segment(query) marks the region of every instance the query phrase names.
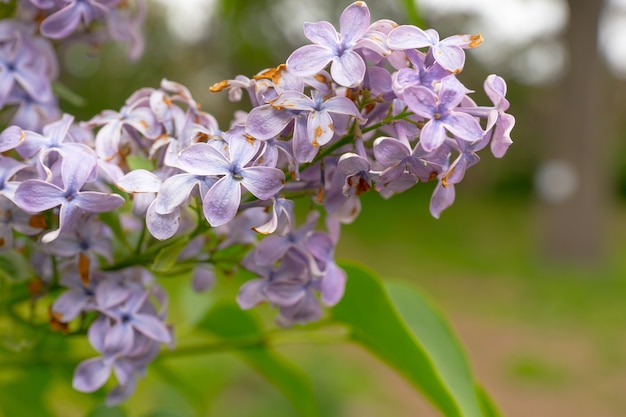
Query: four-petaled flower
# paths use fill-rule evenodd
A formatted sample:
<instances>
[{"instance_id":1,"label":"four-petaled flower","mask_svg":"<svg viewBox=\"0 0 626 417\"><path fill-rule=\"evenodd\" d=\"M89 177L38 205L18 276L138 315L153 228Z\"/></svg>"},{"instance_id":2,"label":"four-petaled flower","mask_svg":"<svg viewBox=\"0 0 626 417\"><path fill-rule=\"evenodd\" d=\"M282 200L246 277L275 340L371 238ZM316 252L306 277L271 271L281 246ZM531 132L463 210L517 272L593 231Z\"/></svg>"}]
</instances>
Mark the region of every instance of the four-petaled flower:
<instances>
[{"instance_id":1,"label":"four-petaled flower","mask_svg":"<svg viewBox=\"0 0 626 417\"><path fill-rule=\"evenodd\" d=\"M23 210L36 213L60 206L59 215L59 228L44 235L41 240L45 243L55 240L65 228L72 225L84 213L99 213L112 210L124 204L124 200L120 195L89 191L80 191L93 174L96 164L96 160L90 152L78 152L66 153L61 163L61 173L62 187L53 183L35 179L25 180L19 185L15 193L15 202Z\"/></svg>"},{"instance_id":2,"label":"four-petaled flower","mask_svg":"<svg viewBox=\"0 0 626 417\"><path fill-rule=\"evenodd\" d=\"M180 159L186 170L193 174L203 176L216 176L220 179L205 193L203 200L203 212L210 225L214 227L226 224L235 217L241 201L242 191L242 186L256 197L263 200L272 198L283 186L285 179L283 171L273 167L249 165L259 151L261 142L246 137L240 129L224 133L224 137L228 144L227 149L223 152L206 143L199 143L192 145L181 152Z\"/></svg>"}]
</instances>

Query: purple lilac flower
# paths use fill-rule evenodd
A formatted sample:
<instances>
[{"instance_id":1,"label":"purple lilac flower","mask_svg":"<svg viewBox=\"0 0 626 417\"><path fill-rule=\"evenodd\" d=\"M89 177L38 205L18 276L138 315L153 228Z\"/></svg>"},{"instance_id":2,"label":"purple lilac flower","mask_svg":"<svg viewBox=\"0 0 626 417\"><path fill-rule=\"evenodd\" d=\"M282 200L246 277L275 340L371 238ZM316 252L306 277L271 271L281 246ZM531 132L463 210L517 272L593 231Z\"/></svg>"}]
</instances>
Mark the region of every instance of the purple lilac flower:
<instances>
[{"instance_id":1,"label":"purple lilac flower","mask_svg":"<svg viewBox=\"0 0 626 417\"><path fill-rule=\"evenodd\" d=\"M309 238L307 242L307 246L317 261L321 264L319 269L324 272L321 278L320 287L321 299L324 304L330 306L334 306L340 301L344 294L347 275L344 270L337 265L334 258L335 247L339 236L334 236L330 233L315 231ZM338 234L339 227L338 224L336 228Z\"/></svg>"},{"instance_id":2,"label":"purple lilac flower","mask_svg":"<svg viewBox=\"0 0 626 417\"><path fill-rule=\"evenodd\" d=\"M401 50L406 50L418 48L430 47L430 52L434 60L448 71L455 74L460 72L463 68L465 60L465 56L463 48L471 48L479 46L483 40L481 35L458 35L452 36L440 41L438 33L432 29L423 30L415 26L403 25L396 28L389 33L387 41L387 45L392 49Z\"/></svg>"},{"instance_id":3,"label":"purple lilac flower","mask_svg":"<svg viewBox=\"0 0 626 417\"><path fill-rule=\"evenodd\" d=\"M355 87L361 83L365 74L366 66L361 56L355 50L365 45L369 48L370 44L364 36L368 30L370 23L370 14L365 2L357 1L348 6L343 12L340 18L340 33L327 21L323 21L315 23L305 23L304 28L305 36L315 44L299 48L291 54L287 60L287 67L291 73L301 76L311 76L322 70L331 62L330 72L333 79L339 84L346 87Z\"/></svg>"},{"instance_id":4,"label":"purple lilac flower","mask_svg":"<svg viewBox=\"0 0 626 417\"><path fill-rule=\"evenodd\" d=\"M46 37L54 39L59 39L67 37L77 29L82 24L86 27L94 20L104 18L110 11L121 0L60 0L60 4L65 4L60 9L49 16L41 23L40 32Z\"/></svg>"},{"instance_id":5,"label":"purple lilac flower","mask_svg":"<svg viewBox=\"0 0 626 417\"><path fill-rule=\"evenodd\" d=\"M306 136L294 134L293 145L295 155L298 162L311 162L321 146L329 142L334 134L334 123L331 115L338 114L352 116L361 123L365 122L355 105L351 100L345 97L332 97L325 100L322 94L316 91L312 91L312 98L294 91L288 91L283 93L267 105L279 112L274 112L263 106L253 109L249 114L246 125L246 133L260 139L268 139L279 134L287 125L293 117L307 117L306 126ZM274 123L268 123L268 115ZM298 119L296 123L304 123Z\"/></svg>"},{"instance_id":6,"label":"purple lilac flower","mask_svg":"<svg viewBox=\"0 0 626 417\"><path fill-rule=\"evenodd\" d=\"M45 244L57 238L64 229L70 226L84 213L98 213L112 210L124 204L124 199L118 195L87 191L80 191L90 177L93 177L93 172L96 166L96 161L90 152L71 152L64 155L61 166L61 173L62 187L49 182L36 179L27 180L21 183L16 190L15 201L23 210L34 213L41 212L60 205L59 218L59 229L46 233L41 239Z\"/></svg>"},{"instance_id":7,"label":"purple lilac flower","mask_svg":"<svg viewBox=\"0 0 626 417\"><path fill-rule=\"evenodd\" d=\"M345 153L340 158L337 166L338 174L345 178L345 181L342 190L343 194L347 197L358 196L363 193L369 191L371 187L370 164L367 159L354 153Z\"/></svg>"},{"instance_id":8,"label":"purple lilac flower","mask_svg":"<svg viewBox=\"0 0 626 417\"><path fill-rule=\"evenodd\" d=\"M169 331L163 322L152 313L144 311L150 304L147 304L149 293L146 291L133 291L125 301L119 304L105 310L102 312L114 320L104 339L103 352L105 357L113 357L130 353L134 346L134 342L135 338L138 333L160 343L169 343L172 339Z\"/></svg>"},{"instance_id":9,"label":"purple lilac flower","mask_svg":"<svg viewBox=\"0 0 626 417\"><path fill-rule=\"evenodd\" d=\"M149 97L143 96L141 91L136 95L131 97L119 112L111 110L105 110L86 123L87 127L101 126L96 136L96 144L95 148L99 157L108 160L114 160L118 155L120 147L128 138L133 129L150 139L155 139L161 132L161 127L149 106Z\"/></svg>"},{"instance_id":10,"label":"purple lilac flower","mask_svg":"<svg viewBox=\"0 0 626 417\"><path fill-rule=\"evenodd\" d=\"M228 149L224 154L210 145L203 143L194 144L181 153L180 158L188 171L193 174L207 176L218 176L219 180L210 188L203 198L203 212L210 225L214 227L225 224L234 218L240 205L242 193L242 186L258 198L262 200L269 199L281 189L285 180L283 172L277 168L262 166L247 166L259 152L260 142L246 138L241 130L229 131L224 136L228 143Z\"/></svg>"},{"instance_id":11,"label":"purple lilac flower","mask_svg":"<svg viewBox=\"0 0 626 417\"><path fill-rule=\"evenodd\" d=\"M45 56L40 55L38 51L31 44L24 42L19 34L14 44L8 43L0 45L0 108L5 105L14 87L18 85L32 97L36 97L38 100L47 101L52 98L52 93L50 80L46 71Z\"/></svg>"},{"instance_id":12,"label":"purple lilac flower","mask_svg":"<svg viewBox=\"0 0 626 417\"><path fill-rule=\"evenodd\" d=\"M503 157L512 142L510 135L515 123L515 118L511 115L506 113L510 105L509 101L505 98L507 89L505 81L500 77L494 74L490 74L484 82L484 88L487 95L494 105L493 107L480 107L476 106L463 109L471 115L487 118L487 130L486 136L491 138L491 150L494 156L499 158Z\"/></svg>"},{"instance_id":13,"label":"purple lilac flower","mask_svg":"<svg viewBox=\"0 0 626 417\"><path fill-rule=\"evenodd\" d=\"M422 117L429 119L421 129L420 141L425 151L433 151L444 143L446 136L446 130L463 140L474 141L481 139L485 133L476 119L468 114L456 110L468 91L456 78L447 77L442 80L440 89L437 95L423 86L410 87L406 89L404 93L406 103L411 111Z\"/></svg>"}]
</instances>

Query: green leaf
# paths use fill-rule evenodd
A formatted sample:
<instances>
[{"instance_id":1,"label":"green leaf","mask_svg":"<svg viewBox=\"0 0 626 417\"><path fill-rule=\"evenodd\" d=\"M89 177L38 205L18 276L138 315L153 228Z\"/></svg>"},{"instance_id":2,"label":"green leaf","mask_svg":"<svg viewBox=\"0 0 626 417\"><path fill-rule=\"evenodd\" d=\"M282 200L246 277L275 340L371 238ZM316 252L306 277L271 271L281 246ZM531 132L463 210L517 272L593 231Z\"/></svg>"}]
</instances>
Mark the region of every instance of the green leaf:
<instances>
[{"instance_id":1,"label":"green leaf","mask_svg":"<svg viewBox=\"0 0 626 417\"><path fill-rule=\"evenodd\" d=\"M236 304L220 304L209 311L199 325L201 329L206 330L226 340L232 340L234 348L238 349L237 353L242 359L274 385L292 404L302 416L309 417L319 416L318 406L315 398L310 380L302 371L267 347L264 343L263 330L251 312L241 310Z\"/></svg>"},{"instance_id":2,"label":"green leaf","mask_svg":"<svg viewBox=\"0 0 626 417\"><path fill-rule=\"evenodd\" d=\"M476 392L481 404L482 409L484 417L501 417L501 415L493 401L481 385L476 385Z\"/></svg>"},{"instance_id":3,"label":"green leaf","mask_svg":"<svg viewBox=\"0 0 626 417\"><path fill-rule=\"evenodd\" d=\"M182 251L187 247L188 241L186 240L175 241L175 243L167 246L160 250L155 259L152 266L152 270L156 272L167 272L173 268L176 264L179 256Z\"/></svg>"},{"instance_id":4,"label":"green leaf","mask_svg":"<svg viewBox=\"0 0 626 417\"><path fill-rule=\"evenodd\" d=\"M359 266L348 264L343 266L349 277L344 298L333 310L334 318L350 326L352 338L366 347L377 356L395 368L424 393L440 410L446 417L479 417L484 416L475 388L476 384L472 376L469 365L457 340L439 311L432 306L417 290L405 284L391 283L386 285L370 272Z\"/></svg>"}]
</instances>

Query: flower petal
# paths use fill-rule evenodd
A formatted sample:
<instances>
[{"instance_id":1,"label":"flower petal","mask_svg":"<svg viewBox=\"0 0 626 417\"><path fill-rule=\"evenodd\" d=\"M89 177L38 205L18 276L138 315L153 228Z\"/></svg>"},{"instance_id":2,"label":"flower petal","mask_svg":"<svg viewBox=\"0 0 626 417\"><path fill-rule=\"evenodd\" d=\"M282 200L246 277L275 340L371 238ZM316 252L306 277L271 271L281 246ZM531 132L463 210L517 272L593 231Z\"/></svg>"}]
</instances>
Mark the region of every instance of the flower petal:
<instances>
[{"instance_id":1,"label":"flower petal","mask_svg":"<svg viewBox=\"0 0 626 417\"><path fill-rule=\"evenodd\" d=\"M420 143L424 150L428 152L432 151L440 147L444 143L446 136L445 129L443 125L440 121L434 119L427 122L423 127L420 133Z\"/></svg>"},{"instance_id":2,"label":"flower petal","mask_svg":"<svg viewBox=\"0 0 626 417\"><path fill-rule=\"evenodd\" d=\"M288 111L278 110L269 105L263 105L253 109L248 115L245 129L246 133L259 140L267 140L272 138L281 133L293 118L294 114Z\"/></svg>"},{"instance_id":3,"label":"flower petal","mask_svg":"<svg viewBox=\"0 0 626 417\"><path fill-rule=\"evenodd\" d=\"M448 130L460 139L468 141L473 141L480 140L485 134L477 120L474 117L462 112L452 112L446 116L442 123ZM427 151L426 147L423 148Z\"/></svg>"},{"instance_id":4,"label":"flower petal","mask_svg":"<svg viewBox=\"0 0 626 417\"><path fill-rule=\"evenodd\" d=\"M148 314L135 314L132 319L133 327L146 336L156 341L163 343L169 343L171 340L171 335L164 323L156 317Z\"/></svg>"},{"instance_id":5,"label":"flower petal","mask_svg":"<svg viewBox=\"0 0 626 417\"><path fill-rule=\"evenodd\" d=\"M332 78L339 84L345 87L356 87L362 82L365 74L366 68L365 64L361 56L357 53L353 51L346 51L340 56L334 58L330 70Z\"/></svg>"},{"instance_id":6,"label":"flower petal","mask_svg":"<svg viewBox=\"0 0 626 417\"><path fill-rule=\"evenodd\" d=\"M103 359L99 357L82 361L77 367L74 373L72 384L73 388L82 392L93 392L103 386L109 378L111 373L111 367L105 363Z\"/></svg>"},{"instance_id":7,"label":"flower petal","mask_svg":"<svg viewBox=\"0 0 626 417\"><path fill-rule=\"evenodd\" d=\"M304 33L306 37L314 43L325 47L329 50L335 50L339 43L339 37L333 25L326 21L319 21L321 22L312 23L308 22L304 24Z\"/></svg>"},{"instance_id":8,"label":"flower petal","mask_svg":"<svg viewBox=\"0 0 626 417\"><path fill-rule=\"evenodd\" d=\"M336 55L332 50L320 45L305 45L295 50L288 58L286 62L287 68L292 74L303 77L314 75L326 67L328 64Z\"/></svg>"},{"instance_id":9,"label":"flower petal","mask_svg":"<svg viewBox=\"0 0 626 417\"><path fill-rule=\"evenodd\" d=\"M285 177L283 171L279 169L270 167L250 167L243 170L244 171L243 175L244 177L243 184L245 188L258 198L262 200L266 200L271 198L283 188Z\"/></svg>"},{"instance_id":10,"label":"flower petal","mask_svg":"<svg viewBox=\"0 0 626 417\"><path fill-rule=\"evenodd\" d=\"M426 32L417 27L409 25L401 25L391 31L388 35L387 44L389 48L397 50L402 50L420 48L432 45L432 41Z\"/></svg>"},{"instance_id":11,"label":"flower petal","mask_svg":"<svg viewBox=\"0 0 626 417\"><path fill-rule=\"evenodd\" d=\"M203 211L207 220L212 227L216 227L227 223L235 217L241 201L241 182L233 179L231 175L226 175L214 184L204 197L203 202Z\"/></svg>"},{"instance_id":12,"label":"flower petal","mask_svg":"<svg viewBox=\"0 0 626 417\"><path fill-rule=\"evenodd\" d=\"M365 2L361 1L356 1L345 8L340 17L340 30L342 41L348 44L352 44L361 38L366 32L370 24L370 12Z\"/></svg>"}]
</instances>

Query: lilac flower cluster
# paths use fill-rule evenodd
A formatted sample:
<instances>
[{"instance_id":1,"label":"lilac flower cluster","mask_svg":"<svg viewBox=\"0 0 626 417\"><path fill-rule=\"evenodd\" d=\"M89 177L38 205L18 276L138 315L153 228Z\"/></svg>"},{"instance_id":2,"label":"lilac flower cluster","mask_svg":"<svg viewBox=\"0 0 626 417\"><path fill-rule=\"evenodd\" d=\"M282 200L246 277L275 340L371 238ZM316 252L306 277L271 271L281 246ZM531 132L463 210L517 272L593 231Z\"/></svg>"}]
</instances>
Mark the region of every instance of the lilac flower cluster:
<instances>
[{"instance_id":1,"label":"lilac flower cluster","mask_svg":"<svg viewBox=\"0 0 626 417\"><path fill-rule=\"evenodd\" d=\"M465 62L464 50L481 44L481 36L458 35L441 40L436 32L383 20L371 22L368 7L360 0L347 7L341 15L339 33L329 22L305 23L304 33L313 42L294 51L285 63L250 77L241 76L212 85L211 92L228 91L229 100L240 101L245 90L252 109L238 112L228 128L222 131L213 115L205 113L185 86L165 79L159 88L144 88L131 95L119 111L105 110L86 122L77 123L67 114L37 130L26 124L10 126L0 136L0 249L29 257L50 290L63 289L51 308L51 321L68 330L87 319L89 341L99 355L80 364L74 375L74 388L88 392L101 388L114 373L118 384L109 394L108 403L117 403L132 393L137 379L156 356L161 344L173 345L172 328L166 324L167 296L157 282L160 275L187 275L198 292L212 287L217 273L243 267L257 277L242 284L236 301L245 310L267 302L277 310L277 323L285 327L317 320L324 314L322 306L333 306L342 299L347 278L334 256L341 225L352 222L361 211L360 195L372 189L387 198L421 182L438 181L429 206L435 218L454 201L456 185L469 167L480 161L477 152L489 145L494 156L502 157L510 144L514 118L507 113L506 84L502 78L491 74L483 85L492 105L478 106L457 77ZM48 16L40 26L43 34L69 35L68 26L88 25L119 4L114 1L32 1L33 5L48 5ZM295 214L295 203L304 200L313 207L302 224ZM11 49L15 55L33 55L26 46ZM229 258L219 256L228 249Z\"/></svg>"},{"instance_id":2,"label":"lilac flower cluster","mask_svg":"<svg viewBox=\"0 0 626 417\"><path fill-rule=\"evenodd\" d=\"M136 0L133 7L125 0L16 0L14 17L0 20L0 108L13 107L10 123L38 132L46 124L58 119L61 114L57 98L52 88L59 74L59 64L55 50L55 44L62 43L86 42L96 47L112 40L129 44L130 58L138 58L143 50L143 40L140 31L145 15L145 0Z\"/></svg>"}]
</instances>

